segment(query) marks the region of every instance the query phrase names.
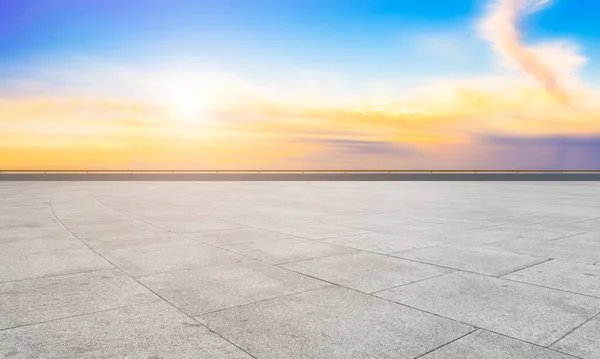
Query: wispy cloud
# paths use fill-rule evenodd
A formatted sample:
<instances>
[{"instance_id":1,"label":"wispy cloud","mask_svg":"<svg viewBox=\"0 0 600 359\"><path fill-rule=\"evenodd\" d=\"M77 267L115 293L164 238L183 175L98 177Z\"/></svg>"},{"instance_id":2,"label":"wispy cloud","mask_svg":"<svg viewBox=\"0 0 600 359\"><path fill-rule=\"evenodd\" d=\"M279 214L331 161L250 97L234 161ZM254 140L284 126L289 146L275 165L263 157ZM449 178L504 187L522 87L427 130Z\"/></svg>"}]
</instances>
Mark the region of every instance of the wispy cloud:
<instances>
[{"instance_id":1,"label":"wispy cloud","mask_svg":"<svg viewBox=\"0 0 600 359\"><path fill-rule=\"evenodd\" d=\"M500 55L508 62L516 65L541 83L553 97L566 104L572 103L569 92L565 85L566 78L573 75L575 70L586 62L585 58L577 53L574 46L565 42L529 46L523 42L523 35L519 27L519 22L526 16L540 9L549 4L549 0L494 0L490 6L485 17L481 20L480 29L482 36L491 42Z\"/></svg>"}]
</instances>

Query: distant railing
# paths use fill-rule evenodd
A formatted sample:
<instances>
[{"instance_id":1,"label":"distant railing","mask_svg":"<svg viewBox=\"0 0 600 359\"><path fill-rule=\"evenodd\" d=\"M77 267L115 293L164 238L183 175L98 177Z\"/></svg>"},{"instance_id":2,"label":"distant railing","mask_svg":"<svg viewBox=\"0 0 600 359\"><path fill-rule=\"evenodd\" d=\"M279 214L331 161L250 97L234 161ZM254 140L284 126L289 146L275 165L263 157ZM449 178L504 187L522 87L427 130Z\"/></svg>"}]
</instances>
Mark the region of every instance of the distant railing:
<instances>
[{"instance_id":1,"label":"distant railing","mask_svg":"<svg viewBox=\"0 0 600 359\"><path fill-rule=\"evenodd\" d=\"M439 173L463 173L468 174L501 173L518 174L522 173L555 174L582 173L600 173L600 170L504 170L407 170L64 170L60 169L44 170L0 170L0 174L163 174L200 174L205 173L209 174L232 173L252 174L275 173L309 174L314 173L341 173L345 174L360 173L387 173L391 174L398 173L428 173L432 174Z\"/></svg>"}]
</instances>

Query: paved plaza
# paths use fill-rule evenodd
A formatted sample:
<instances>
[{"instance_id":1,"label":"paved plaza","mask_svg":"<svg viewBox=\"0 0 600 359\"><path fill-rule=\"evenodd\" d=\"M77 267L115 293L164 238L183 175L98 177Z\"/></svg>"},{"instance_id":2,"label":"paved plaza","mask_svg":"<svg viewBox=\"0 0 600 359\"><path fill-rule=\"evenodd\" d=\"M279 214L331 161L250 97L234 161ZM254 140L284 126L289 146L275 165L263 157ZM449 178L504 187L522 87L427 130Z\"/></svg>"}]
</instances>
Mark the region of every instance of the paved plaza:
<instances>
[{"instance_id":1,"label":"paved plaza","mask_svg":"<svg viewBox=\"0 0 600 359\"><path fill-rule=\"evenodd\" d=\"M382 359L412 358L439 359L600 358L600 182L0 182L0 358L88 359L103 358L180 359Z\"/></svg>"}]
</instances>

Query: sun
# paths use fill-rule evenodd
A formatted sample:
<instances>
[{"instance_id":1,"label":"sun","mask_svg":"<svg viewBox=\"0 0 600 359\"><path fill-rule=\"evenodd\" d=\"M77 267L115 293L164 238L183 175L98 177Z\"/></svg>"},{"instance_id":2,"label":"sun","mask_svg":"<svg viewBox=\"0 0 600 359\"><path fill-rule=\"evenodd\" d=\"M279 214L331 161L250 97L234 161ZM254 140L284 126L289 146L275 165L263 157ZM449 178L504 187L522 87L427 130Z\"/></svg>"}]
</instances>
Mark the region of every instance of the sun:
<instances>
[{"instance_id":1,"label":"sun","mask_svg":"<svg viewBox=\"0 0 600 359\"><path fill-rule=\"evenodd\" d=\"M164 90L165 92L162 99L170 117L176 120L187 123L203 123L208 121L209 117L209 111L206 91L196 82L186 81L185 77L177 80L173 80L169 86L165 86Z\"/></svg>"},{"instance_id":2,"label":"sun","mask_svg":"<svg viewBox=\"0 0 600 359\"><path fill-rule=\"evenodd\" d=\"M181 93L173 98L170 105L170 110L173 116L177 119L186 122L204 122L207 115L205 104L199 93L190 92L188 93Z\"/></svg>"}]
</instances>

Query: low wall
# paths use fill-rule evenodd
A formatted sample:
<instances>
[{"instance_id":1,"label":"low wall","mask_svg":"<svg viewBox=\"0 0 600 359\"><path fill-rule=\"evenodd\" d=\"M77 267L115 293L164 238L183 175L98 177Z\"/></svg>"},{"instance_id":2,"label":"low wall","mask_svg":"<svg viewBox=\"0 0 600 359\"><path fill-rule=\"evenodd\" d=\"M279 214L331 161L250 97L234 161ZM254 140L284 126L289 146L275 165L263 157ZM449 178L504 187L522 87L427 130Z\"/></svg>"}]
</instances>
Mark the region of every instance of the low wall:
<instances>
[{"instance_id":1,"label":"low wall","mask_svg":"<svg viewBox=\"0 0 600 359\"><path fill-rule=\"evenodd\" d=\"M349 172L345 173L338 172L308 173L191 173L143 173L139 172L125 173L24 173L2 172L0 176L0 181L600 181L600 172L570 173L551 172L545 173L532 172L522 173L476 173L472 172L416 173Z\"/></svg>"}]
</instances>

